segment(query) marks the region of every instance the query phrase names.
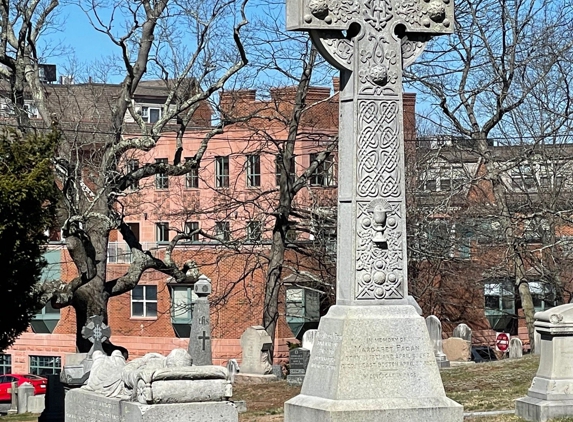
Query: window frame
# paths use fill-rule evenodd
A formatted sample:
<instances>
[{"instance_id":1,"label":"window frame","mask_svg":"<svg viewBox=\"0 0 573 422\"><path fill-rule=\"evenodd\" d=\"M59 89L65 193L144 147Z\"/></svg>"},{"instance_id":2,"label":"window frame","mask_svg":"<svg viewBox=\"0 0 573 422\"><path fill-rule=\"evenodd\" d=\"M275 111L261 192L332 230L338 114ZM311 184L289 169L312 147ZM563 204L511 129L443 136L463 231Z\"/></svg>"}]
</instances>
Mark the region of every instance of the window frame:
<instances>
[{"instance_id":1,"label":"window frame","mask_svg":"<svg viewBox=\"0 0 573 422\"><path fill-rule=\"evenodd\" d=\"M198 189L199 187L199 176L198 171L199 169L195 167L196 168L192 168L189 172L185 174L185 187L188 189ZM191 158L186 158L186 162L187 161L191 160Z\"/></svg>"},{"instance_id":2,"label":"window frame","mask_svg":"<svg viewBox=\"0 0 573 422\"><path fill-rule=\"evenodd\" d=\"M215 157L215 188L222 189L229 188L230 184L230 162L228 154L227 156L219 156Z\"/></svg>"},{"instance_id":3,"label":"window frame","mask_svg":"<svg viewBox=\"0 0 573 422\"><path fill-rule=\"evenodd\" d=\"M156 243L167 243L170 241L169 236L169 223L167 222L156 222L155 225L155 235Z\"/></svg>"},{"instance_id":4,"label":"window frame","mask_svg":"<svg viewBox=\"0 0 573 422\"><path fill-rule=\"evenodd\" d=\"M146 106L141 106L141 116L142 120L146 123L154 124L162 118L162 107L153 106L145 105ZM157 120L151 121L151 115L150 111L152 110L157 110L158 112L158 116Z\"/></svg>"},{"instance_id":5,"label":"window frame","mask_svg":"<svg viewBox=\"0 0 573 422\"><path fill-rule=\"evenodd\" d=\"M126 171L128 174L133 172L139 169L140 168L140 164L138 159L128 159L126 163ZM130 186L129 189L131 190L135 190L139 188L139 180L134 180Z\"/></svg>"},{"instance_id":6,"label":"window frame","mask_svg":"<svg viewBox=\"0 0 573 422\"><path fill-rule=\"evenodd\" d=\"M221 220L215 222L214 232L215 232L214 236L221 242L226 242L231 240L230 231L230 222L227 220Z\"/></svg>"},{"instance_id":7,"label":"window frame","mask_svg":"<svg viewBox=\"0 0 573 422\"><path fill-rule=\"evenodd\" d=\"M34 375L43 376L51 374L59 374L62 369L62 360L61 356L49 355L29 355L29 373ZM45 361L51 359L53 364L41 364ZM37 361L35 365L35 361Z\"/></svg>"},{"instance_id":8,"label":"window frame","mask_svg":"<svg viewBox=\"0 0 573 422\"><path fill-rule=\"evenodd\" d=\"M199 221L186 221L184 224L184 233L189 235L192 231L201 229L200 228ZM186 242L199 242L199 233L195 233L190 239L186 239ZM192 226L196 226L197 227L192 227Z\"/></svg>"},{"instance_id":9,"label":"window frame","mask_svg":"<svg viewBox=\"0 0 573 422\"><path fill-rule=\"evenodd\" d=\"M246 156L246 164L247 176L246 174L247 186L249 188L257 188L261 186L261 158L259 154L251 154Z\"/></svg>"},{"instance_id":10,"label":"window frame","mask_svg":"<svg viewBox=\"0 0 573 422\"><path fill-rule=\"evenodd\" d=\"M0 356L0 375L3 375L12 373L12 356L11 354L1 353Z\"/></svg>"},{"instance_id":11,"label":"window frame","mask_svg":"<svg viewBox=\"0 0 573 422\"><path fill-rule=\"evenodd\" d=\"M321 164L317 166L313 172L309 175L308 182L310 186L319 187L329 187L336 186L336 180L334 159L332 155L329 155ZM310 163L316 160L319 153L309 153Z\"/></svg>"},{"instance_id":12,"label":"window frame","mask_svg":"<svg viewBox=\"0 0 573 422\"><path fill-rule=\"evenodd\" d=\"M136 285L130 292L130 314L131 318L138 319L157 319L158 315L158 303L157 294L158 292L157 285ZM142 315L138 315L134 314L134 303L137 304L142 303ZM141 289L142 293L142 299L134 299L133 295L137 288L137 290ZM147 304L155 304L155 315L150 315ZM152 290L155 289L155 299L148 299L148 290Z\"/></svg>"},{"instance_id":13,"label":"window frame","mask_svg":"<svg viewBox=\"0 0 573 422\"><path fill-rule=\"evenodd\" d=\"M158 190L165 190L169 189L169 176L166 174L160 173L156 173L155 176L155 189ZM166 158L156 158L155 161L156 164L168 164L168 159Z\"/></svg>"},{"instance_id":14,"label":"window frame","mask_svg":"<svg viewBox=\"0 0 573 422\"><path fill-rule=\"evenodd\" d=\"M248 220L246 228L246 239L248 243L259 243L262 241L263 225L260 220Z\"/></svg>"}]
</instances>

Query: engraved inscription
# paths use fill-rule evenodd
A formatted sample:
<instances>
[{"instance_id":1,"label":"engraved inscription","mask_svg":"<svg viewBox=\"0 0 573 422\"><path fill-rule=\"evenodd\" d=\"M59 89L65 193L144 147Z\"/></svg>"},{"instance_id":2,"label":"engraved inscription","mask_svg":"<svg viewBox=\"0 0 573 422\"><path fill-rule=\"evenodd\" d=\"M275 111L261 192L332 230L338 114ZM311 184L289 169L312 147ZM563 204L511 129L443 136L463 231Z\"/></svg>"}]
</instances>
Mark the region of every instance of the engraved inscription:
<instances>
[{"instance_id":1,"label":"engraved inscription","mask_svg":"<svg viewBox=\"0 0 573 422\"><path fill-rule=\"evenodd\" d=\"M120 421L120 407L119 400L116 402L111 402L110 399L95 397L87 394L81 395L81 405L66 406L65 419L68 422L90 422L95 420L106 421Z\"/></svg>"},{"instance_id":2,"label":"engraved inscription","mask_svg":"<svg viewBox=\"0 0 573 422\"><path fill-rule=\"evenodd\" d=\"M311 368L333 370L335 369L335 357L339 350L342 339L342 335L325 333L318 331L313 350L310 365Z\"/></svg>"}]
</instances>

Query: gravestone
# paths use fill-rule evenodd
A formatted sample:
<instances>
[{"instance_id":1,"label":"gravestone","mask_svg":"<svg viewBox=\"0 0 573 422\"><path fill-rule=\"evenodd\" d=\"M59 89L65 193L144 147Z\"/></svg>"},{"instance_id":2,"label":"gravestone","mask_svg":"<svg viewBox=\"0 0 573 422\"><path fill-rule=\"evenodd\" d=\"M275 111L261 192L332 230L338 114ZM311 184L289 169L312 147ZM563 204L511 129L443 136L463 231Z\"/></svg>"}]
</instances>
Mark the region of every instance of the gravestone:
<instances>
[{"instance_id":1,"label":"gravestone","mask_svg":"<svg viewBox=\"0 0 573 422\"><path fill-rule=\"evenodd\" d=\"M471 345L472 339L472 331L470 327L464 323L462 323L455 327L453 331L452 337L461 338L469 342L470 346Z\"/></svg>"},{"instance_id":2,"label":"gravestone","mask_svg":"<svg viewBox=\"0 0 573 422\"><path fill-rule=\"evenodd\" d=\"M64 422L64 405L65 395L64 388L60 380L60 376L51 374L46 376L48 380L47 385L47 389L45 397L45 407L38 420L38 422Z\"/></svg>"},{"instance_id":3,"label":"gravestone","mask_svg":"<svg viewBox=\"0 0 573 422\"><path fill-rule=\"evenodd\" d=\"M18 407L17 386L17 381L12 381L8 392L11 394L11 405L7 412L9 414L14 414L18 413Z\"/></svg>"},{"instance_id":4,"label":"gravestone","mask_svg":"<svg viewBox=\"0 0 573 422\"><path fill-rule=\"evenodd\" d=\"M434 351L435 358L437 363L440 368L450 367L450 363L447 357L443 351L442 326L440 321L435 315L431 315L426 318L426 324L430 338L432 342Z\"/></svg>"},{"instance_id":5,"label":"gravestone","mask_svg":"<svg viewBox=\"0 0 573 422\"><path fill-rule=\"evenodd\" d=\"M540 333L536 330L534 332L534 347L533 354L536 355L540 355L540 349L541 337Z\"/></svg>"},{"instance_id":6,"label":"gravestone","mask_svg":"<svg viewBox=\"0 0 573 422\"><path fill-rule=\"evenodd\" d=\"M308 350L312 353L312 349L314 345L316 334L319 331L315 329L311 329L306 331L303 335L302 340L302 347Z\"/></svg>"},{"instance_id":7,"label":"gravestone","mask_svg":"<svg viewBox=\"0 0 573 422\"><path fill-rule=\"evenodd\" d=\"M464 408L446 397L425 322L409 299L407 285L407 250L403 114L402 70L421 54L430 36L453 33L453 0L287 0L287 30L308 31L315 46L328 62L340 70L340 125L339 129L338 236L336 303L321 320L300 394L285 403L285 422L336 421L346 420L387 421L399 420L433 422L462 421Z\"/></svg>"},{"instance_id":8,"label":"gravestone","mask_svg":"<svg viewBox=\"0 0 573 422\"><path fill-rule=\"evenodd\" d=\"M513 337L510 341L509 348L509 358L512 359L518 359L523 357L523 345L521 339L517 337Z\"/></svg>"},{"instance_id":9,"label":"gravestone","mask_svg":"<svg viewBox=\"0 0 573 422\"><path fill-rule=\"evenodd\" d=\"M540 363L536 374L528 391L527 396L516 400L516 415L528 421L545 421L549 419L567 416L573 416L573 367L571 363L573 347L573 304L564 304L535 314L535 328L541 335L540 348Z\"/></svg>"},{"instance_id":10,"label":"gravestone","mask_svg":"<svg viewBox=\"0 0 573 422\"><path fill-rule=\"evenodd\" d=\"M211 335L210 320L210 307L207 295L211 294L211 282L209 278L202 274L194 285L194 291L198 297L193 306L193 319L190 334L190 338L188 347L188 351L192 358L193 364L201 366L208 365L212 365Z\"/></svg>"},{"instance_id":11,"label":"gravestone","mask_svg":"<svg viewBox=\"0 0 573 422\"><path fill-rule=\"evenodd\" d=\"M231 383L234 383L236 374L239 372L239 366L236 360L237 359L229 359L227 363L227 369L229 373L229 379Z\"/></svg>"},{"instance_id":12,"label":"gravestone","mask_svg":"<svg viewBox=\"0 0 573 422\"><path fill-rule=\"evenodd\" d=\"M306 372L310 356L310 350L300 347L298 348L294 348L289 351L289 365L290 369L289 374L287 377L287 383L291 385L302 385Z\"/></svg>"},{"instance_id":13,"label":"gravestone","mask_svg":"<svg viewBox=\"0 0 573 422\"><path fill-rule=\"evenodd\" d=\"M451 337L442 341L443 351L447 358L451 362L467 362L471 360L471 346L469 342L463 339L456 337Z\"/></svg>"},{"instance_id":14,"label":"gravestone","mask_svg":"<svg viewBox=\"0 0 573 422\"><path fill-rule=\"evenodd\" d=\"M262 326L252 326L247 328L241 337L242 358L240 368L240 373L236 375L235 380L238 382L265 382L278 380L274 374L270 358L270 353L272 342L270 337Z\"/></svg>"},{"instance_id":15,"label":"gravestone","mask_svg":"<svg viewBox=\"0 0 573 422\"><path fill-rule=\"evenodd\" d=\"M103 322L103 317L97 315L89 317L81 332L82 336L93 344L88 353L78 353L66 355L65 364L60 374L60 380L65 389L76 388L85 384L89 376L93 361L92 357L94 352L98 351L105 354L102 344L111 337L111 330L108 325Z\"/></svg>"},{"instance_id":16,"label":"gravestone","mask_svg":"<svg viewBox=\"0 0 573 422\"><path fill-rule=\"evenodd\" d=\"M34 386L28 382L23 382L17 389L18 412L19 414L28 412L28 399L34 396Z\"/></svg>"}]
</instances>

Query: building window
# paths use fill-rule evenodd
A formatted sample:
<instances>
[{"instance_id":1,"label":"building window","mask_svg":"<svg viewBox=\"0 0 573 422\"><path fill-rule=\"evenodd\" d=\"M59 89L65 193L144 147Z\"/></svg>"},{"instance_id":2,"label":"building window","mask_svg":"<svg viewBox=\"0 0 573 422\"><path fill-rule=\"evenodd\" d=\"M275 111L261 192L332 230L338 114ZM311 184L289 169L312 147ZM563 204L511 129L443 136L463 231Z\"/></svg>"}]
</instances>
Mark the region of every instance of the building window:
<instances>
[{"instance_id":1,"label":"building window","mask_svg":"<svg viewBox=\"0 0 573 422\"><path fill-rule=\"evenodd\" d=\"M157 173L155 176L155 188L158 189L168 189L169 185L169 178L167 174ZM156 160L156 164L167 164L169 159L165 158L159 158L157 159Z\"/></svg>"},{"instance_id":2,"label":"building window","mask_svg":"<svg viewBox=\"0 0 573 422\"><path fill-rule=\"evenodd\" d=\"M501 280L498 282L492 282L484 284L484 311L492 329L499 331L511 331L514 319L516 318L515 312L516 304L514 283L510 280Z\"/></svg>"},{"instance_id":3,"label":"building window","mask_svg":"<svg viewBox=\"0 0 573 422\"><path fill-rule=\"evenodd\" d=\"M152 107L144 106L142 107L141 108L141 116L144 122L149 123L156 123L161 117L162 113L162 109L159 107Z\"/></svg>"},{"instance_id":4,"label":"building window","mask_svg":"<svg viewBox=\"0 0 573 422\"><path fill-rule=\"evenodd\" d=\"M61 357L57 356L34 356L30 355L30 363L29 372L32 374L42 376L54 374L59 374L61 370Z\"/></svg>"},{"instance_id":5,"label":"building window","mask_svg":"<svg viewBox=\"0 0 573 422\"><path fill-rule=\"evenodd\" d=\"M221 241L229 241L230 239L230 223L227 221L219 221L215 223L215 237Z\"/></svg>"},{"instance_id":6,"label":"building window","mask_svg":"<svg viewBox=\"0 0 573 422\"><path fill-rule=\"evenodd\" d=\"M225 188L229 187L229 156L220 156L216 158L216 188Z\"/></svg>"},{"instance_id":7,"label":"building window","mask_svg":"<svg viewBox=\"0 0 573 422\"><path fill-rule=\"evenodd\" d=\"M528 283L532 298L535 311L540 312L546 310L555 306L557 306L557 298L555 286L550 284L536 281L532 281Z\"/></svg>"},{"instance_id":8,"label":"building window","mask_svg":"<svg viewBox=\"0 0 573 422\"><path fill-rule=\"evenodd\" d=\"M196 189L200 186L198 185L199 179L198 172L198 168L193 168L186 174L185 179L185 184L186 188L192 188ZM186 158L187 161L191 160L190 158Z\"/></svg>"},{"instance_id":9,"label":"building window","mask_svg":"<svg viewBox=\"0 0 573 422\"><path fill-rule=\"evenodd\" d=\"M275 175L276 181L276 185L279 186L280 184L281 171L283 167L282 155L278 154L275 161L276 165ZM294 157L291 161L290 171L289 172L289 177L292 185L293 182L294 184L295 175L296 177L295 168L295 162Z\"/></svg>"},{"instance_id":10,"label":"building window","mask_svg":"<svg viewBox=\"0 0 573 422\"><path fill-rule=\"evenodd\" d=\"M262 238L262 225L261 221L256 220L252 220L247 223L246 232L247 238L247 242L253 243L258 242L260 242Z\"/></svg>"},{"instance_id":11,"label":"building window","mask_svg":"<svg viewBox=\"0 0 573 422\"><path fill-rule=\"evenodd\" d=\"M335 185L334 164L332 156L328 156L311 174L309 180L310 185L315 186L321 186L326 187ZM316 160L319 154L318 153L310 154L310 161L311 163Z\"/></svg>"},{"instance_id":12,"label":"building window","mask_svg":"<svg viewBox=\"0 0 573 422\"><path fill-rule=\"evenodd\" d=\"M462 164L451 164L441 162L443 163L436 163L434 167L427 170L421 181L421 189L428 192L448 192L452 191L457 192L467 183L467 178Z\"/></svg>"},{"instance_id":13,"label":"building window","mask_svg":"<svg viewBox=\"0 0 573 422\"><path fill-rule=\"evenodd\" d=\"M169 223L165 222L158 222L160 223L156 223L156 242L169 242Z\"/></svg>"},{"instance_id":14,"label":"building window","mask_svg":"<svg viewBox=\"0 0 573 422\"><path fill-rule=\"evenodd\" d=\"M147 285L137 285L131 292L131 317L157 317L157 286Z\"/></svg>"},{"instance_id":15,"label":"building window","mask_svg":"<svg viewBox=\"0 0 573 422\"><path fill-rule=\"evenodd\" d=\"M0 354L0 374L7 374L12 373L11 360L11 355L9 354Z\"/></svg>"},{"instance_id":16,"label":"building window","mask_svg":"<svg viewBox=\"0 0 573 422\"><path fill-rule=\"evenodd\" d=\"M139 169L139 160L135 159L131 159L127 161L127 173L129 174ZM139 180L134 180L130 186L130 190L131 188L133 190L138 188L139 186Z\"/></svg>"},{"instance_id":17,"label":"building window","mask_svg":"<svg viewBox=\"0 0 573 422\"><path fill-rule=\"evenodd\" d=\"M174 330L178 338L189 338L193 312L193 304L198 297L194 292L192 286L171 286L171 319Z\"/></svg>"},{"instance_id":18,"label":"building window","mask_svg":"<svg viewBox=\"0 0 573 422\"><path fill-rule=\"evenodd\" d=\"M305 323L314 322L318 322L320 318L320 292L316 290L297 286L295 287L287 287L286 294L286 320L293 333L296 336Z\"/></svg>"},{"instance_id":19,"label":"building window","mask_svg":"<svg viewBox=\"0 0 573 422\"><path fill-rule=\"evenodd\" d=\"M260 155L247 155L247 163L246 161L247 169L247 187L259 187L261 183L261 176L260 159Z\"/></svg>"},{"instance_id":20,"label":"building window","mask_svg":"<svg viewBox=\"0 0 573 422\"><path fill-rule=\"evenodd\" d=\"M190 235L190 238L187 239L188 242L198 242L199 240L199 232L198 234L199 226L199 222L194 221L192 222L185 222L185 227L184 231L186 235Z\"/></svg>"}]
</instances>

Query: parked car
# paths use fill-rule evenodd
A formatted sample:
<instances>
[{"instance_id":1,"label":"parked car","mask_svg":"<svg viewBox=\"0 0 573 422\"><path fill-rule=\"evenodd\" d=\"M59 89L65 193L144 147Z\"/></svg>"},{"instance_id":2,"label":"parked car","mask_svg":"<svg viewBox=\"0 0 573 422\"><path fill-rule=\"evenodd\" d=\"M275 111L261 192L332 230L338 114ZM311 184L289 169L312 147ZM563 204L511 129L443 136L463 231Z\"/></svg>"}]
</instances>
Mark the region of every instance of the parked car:
<instances>
[{"instance_id":1,"label":"parked car","mask_svg":"<svg viewBox=\"0 0 573 422\"><path fill-rule=\"evenodd\" d=\"M47 386L47 379L36 375L30 374L6 374L4 375L0 375L0 401L2 402L11 401L11 394L10 390L12 382L16 381L18 386L26 382L32 384L34 388L34 394L45 394Z\"/></svg>"},{"instance_id":2,"label":"parked car","mask_svg":"<svg viewBox=\"0 0 573 422\"><path fill-rule=\"evenodd\" d=\"M477 363L483 362L496 361L498 360L497 356L495 352L491 347L485 346L473 346L471 349L471 360Z\"/></svg>"}]
</instances>

